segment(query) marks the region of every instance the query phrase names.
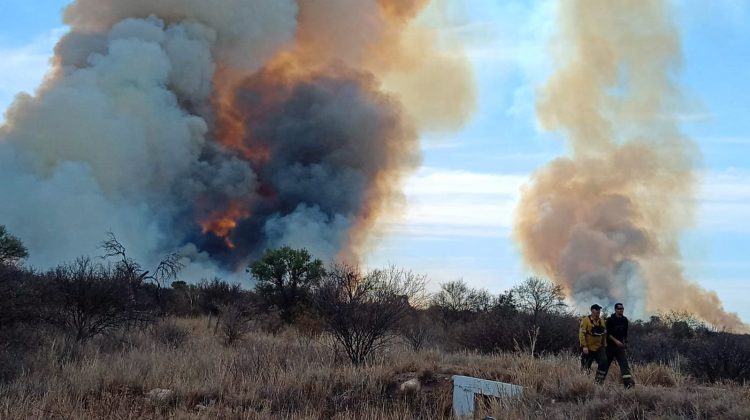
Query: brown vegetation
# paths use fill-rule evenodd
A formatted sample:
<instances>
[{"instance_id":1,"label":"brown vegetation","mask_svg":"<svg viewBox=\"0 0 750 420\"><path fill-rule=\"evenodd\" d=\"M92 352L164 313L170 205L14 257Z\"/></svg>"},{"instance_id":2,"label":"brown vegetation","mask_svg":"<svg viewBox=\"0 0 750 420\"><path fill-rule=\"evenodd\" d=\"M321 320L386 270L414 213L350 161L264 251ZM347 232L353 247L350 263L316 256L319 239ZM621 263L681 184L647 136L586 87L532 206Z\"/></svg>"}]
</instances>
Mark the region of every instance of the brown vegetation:
<instances>
[{"instance_id":1,"label":"brown vegetation","mask_svg":"<svg viewBox=\"0 0 750 420\"><path fill-rule=\"evenodd\" d=\"M202 318L169 320L154 330L134 330L77 344L56 333L49 333L31 354L27 371L0 387L0 418L246 418L363 419L443 418L450 417L450 375L462 374L520 384L526 389L521 400L481 401L478 414L491 414L498 418L748 418L750 414L750 387L737 385L704 386L669 365L636 365L633 371L640 383L635 390L622 390L616 381L616 367L604 387L595 387L591 379L579 371L577 358L563 355L534 358L516 352L485 355L464 352L452 353L435 350L416 352L397 345L379 353L368 365L354 366L331 349L331 339L323 334L310 341L291 328L277 335L254 331L234 346L224 346ZM399 395L397 385L410 378L419 378L424 387L417 394ZM173 390L175 396L165 401L153 401L147 394L155 387ZM178 329L187 333L181 340L165 340L165 331Z\"/></svg>"},{"instance_id":2,"label":"brown vegetation","mask_svg":"<svg viewBox=\"0 0 750 420\"><path fill-rule=\"evenodd\" d=\"M480 399L478 415L490 414L498 418L750 418L750 336L716 331L685 313L670 313L631 322L629 349L637 388L624 391L615 379L620 376L615 364L604 387L595 387L592 378L580 372L577 354L577 316L567 310L554 284L534 277L499 296L470 288L461 281L446 284L431 300L424 293L425 277L395 268L365 272L356 267L333 265L323 271L321 263L300 252L297 265L271 264L268 278L291 278L299 272L288 267L307 266L316 268L314 281L276 282L284 287L268 288L261 283L253 292L217 279L191 284L177 280L169 286L145 278L136 262L123 257L114 266L97 264L86 257L41 274L15 264L0 264L0 407L0 418L258 418L363 419L449 418L451 414L451 375L459 374L523 385L523 398L505 400Z\"/></svg>"}]
</instances>

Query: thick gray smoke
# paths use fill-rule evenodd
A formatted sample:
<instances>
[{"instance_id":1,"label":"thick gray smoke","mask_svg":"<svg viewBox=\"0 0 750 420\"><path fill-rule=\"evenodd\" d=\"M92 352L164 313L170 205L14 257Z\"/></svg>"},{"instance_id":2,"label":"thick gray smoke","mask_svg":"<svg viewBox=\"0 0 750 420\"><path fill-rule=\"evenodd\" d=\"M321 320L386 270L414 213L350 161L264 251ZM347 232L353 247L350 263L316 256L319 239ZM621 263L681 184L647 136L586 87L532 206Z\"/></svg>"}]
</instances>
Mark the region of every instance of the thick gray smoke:
<instances>
[{"instance_id":1,"label":"thick gray smoke","mask_svg":"<svg viewBox=\"0 0 750 420\"><path fill-rule=\"evenodd\" d=\"M247 166L228 157L207 162L199 159L207 145L208 121L185 109L181 103L182 96L199 103L208 101L213 69L211 49L216 37L214 31L197 23L167 25L157 18L123 20L105 34L70 34L57 46L60 68L35 97L20 95L7 113L7 124L0 133L1 178L7 181L0 184L0 219L23 239L31 251L30 263L43 266L70 259L81 253L94 253L105 232L111 229L129 245L135 255L145 259L158 258L158 251L176 243L166 226L175 214L187 211L189 196L175 196L176 191L198 191L209 188L217 173L254 182L254 175Z\"/></svg>"},{"instance_id":2,"label":"thick gray smoke","mask_svg":"<svg viewBox=\"0 0 750 420\"><path fill-rule=\"evenodd\" d=\"M333 256L349 245L350 230L357 228L358 218L375 202L397 199L379 190L377 183L380 177L400 168L410 168L418 163L413 131L403 122L399 107L388 97L377 92L371 79L365 75L332 67L324 75L314 75L290 84L278 82L272 73L260 72L246 80L238 90L233 108L243 117L243 146L250 150L264 150L264 157L250 159L254 173L258 173L259 197L247 196L244 201L251 216L238 223L229 239L236 248L225 251L228 257L252 254L265 247L286 244L309 247L316 255ZM215 249L218 244L204 243L202 248Z\"/></svg>"},{"instance_id":3,"label":"thick gray smoke","mask_svg":"<svg viewBox=\"0 0 750 420\"><path fill-rule=\"evenodd\" d=\"M398 101L381 92L372 72L351 62L334 64L337 52L328 50L326 62L317 62L312 71L286 70L309 60L323 44L308 47L298 38L302 27L297 1L224 0L211 2L198 0L126 1L78 0L64 12L71 31L57 44L53 70L35 96L20 94L6 113L7 124L0 128L0 219L30 249L30 264L43 268L84 254L95 255L107 231L114 232L134 257L150 265L165 252L178 248L188 260L187 276L213 275L218 267L234 272L269 246L304 246L321 258L357 254L361 231L370 227L390 201L399 201L399 178L418 163L416 133L406 121ZM381 10L383 28L391 18L403 26L402 16L390 17L390 2L367 0ZM394 38L392 28L381 31ZM317 26L307 23L307 33Z\"/></svg>"}]
</instances>

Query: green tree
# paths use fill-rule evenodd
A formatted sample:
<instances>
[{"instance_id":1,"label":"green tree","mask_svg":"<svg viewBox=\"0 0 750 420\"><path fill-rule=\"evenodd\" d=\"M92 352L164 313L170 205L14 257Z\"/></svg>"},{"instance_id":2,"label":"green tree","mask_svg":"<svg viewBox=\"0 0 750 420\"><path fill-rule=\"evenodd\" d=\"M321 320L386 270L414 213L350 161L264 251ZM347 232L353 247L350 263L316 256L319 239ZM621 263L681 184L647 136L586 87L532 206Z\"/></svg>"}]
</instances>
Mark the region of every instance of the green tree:
<instances>
[{"instance_id":1,"label":"green tree","mask_svg":"<svg viewBox=\"0 0 750 420\"><path fill-rule=\"evenodd\" d=\"M310 302L310 295L313 288L318 285L325 272L322 261L318 259L313 259L308 251L304 249L296 249L286 246L281 248L267 250L261 259L250 265L249 270L257 282L256 291L263 304L267 307L276 307L280 312L281 318L287 323L292 323L300 310Z\"/></svg>"},{"instance_id":2,"label":"green tree","mask_svg":"<svg viewBox=\"0 0 750 420\"><path fill-rule=\"evenodd\" d=\"M0 225L0 264L15 264L28 256L28 252L22 241L15 236L9 233L4 225Z\"/></svg>"}]
</instances>

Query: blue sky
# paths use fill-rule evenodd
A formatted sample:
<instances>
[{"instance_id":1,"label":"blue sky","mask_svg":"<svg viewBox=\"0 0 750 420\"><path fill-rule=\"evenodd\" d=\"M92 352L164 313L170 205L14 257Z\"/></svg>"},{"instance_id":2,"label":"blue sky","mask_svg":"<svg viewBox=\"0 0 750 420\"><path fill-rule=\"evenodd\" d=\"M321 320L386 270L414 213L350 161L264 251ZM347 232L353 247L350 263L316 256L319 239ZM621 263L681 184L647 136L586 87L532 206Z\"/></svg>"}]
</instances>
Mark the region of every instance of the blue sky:
<instances>
[{"instance_id":1,"label":"blue sky","mask_svg":"<svg viewBox=\"0 0 750 420\"><path fill-rule=\"evenodd\" d=\"M534 91L552 70L547 58L546 42L554 30L554 2L473 0L469 3L445 1L447 8L429 11L423 21L437 29L446 45L461 43L471 61L479 94L477 111L460 132L423 134L423 167L406 181L405 190L409 205L402 220L386 225L384 237L367 262L374 267L391 262L429 275L434 290L438 283L462 278L472 285L500 293L529 275L510 236L514 211L520 188L532 172L566 150L558 135L540 132L534 116ZM750 226L745 222L750 212L750 103L745 92L750 92L750 6L741 1L675 1L675 20L682 34L684 62L680 77L689 107L682 117L682 129L699 145L703 158L697 224L683 235L683 254L689 277L707 289L717 291L727 310L739 313L745 323L750 321ZM54 43L65 30L59 13L69 0L4 0L0 23L0 108L4 111L18 91L33 91L44 76Z\"/></svg>"}]
</instances>

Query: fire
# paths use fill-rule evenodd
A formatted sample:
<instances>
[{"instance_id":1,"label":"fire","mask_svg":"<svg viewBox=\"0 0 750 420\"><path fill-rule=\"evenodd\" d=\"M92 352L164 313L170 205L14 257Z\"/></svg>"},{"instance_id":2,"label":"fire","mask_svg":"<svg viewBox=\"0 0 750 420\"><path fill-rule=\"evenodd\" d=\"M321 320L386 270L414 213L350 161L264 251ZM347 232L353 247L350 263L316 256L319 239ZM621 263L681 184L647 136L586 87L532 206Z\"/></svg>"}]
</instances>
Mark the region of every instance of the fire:
<instances>
[{"instance_id":1,"label":"fire","mask_svg":"<svg viewBox=\"0 0 750 420\"><path fill-rule=\"evenodd\" d=\"M234 249L235 245L229 237L231 233L237 226L239 221L249 218L251 213L239 203L232 203L226 211L217 210L211 213L205 221L201 221L202 233L205 234L210 232L219 237L223 238L228 248Z\"/></svg>"},{"instance_id":2,"label":"fire","mask_svg":"<svg viewBox=\"0 0 750 420\"><path fill-rule=\"evenodd\" d=\"M232 90L236 86L221 86L219 83L225 76L220 70L215 77L215 84L219 87L213 105L216 111L217 121L216 133L215 134L217 141L227 148L236 152L244 159L251 162L261 163L267 161L270 157L270 152L267 147L253 144L252 139L247 138L246 124L249 117L238 110L233 106L234 96ZM229 75L228 79L232 79Z\"/></svg>"}]
</instances>

